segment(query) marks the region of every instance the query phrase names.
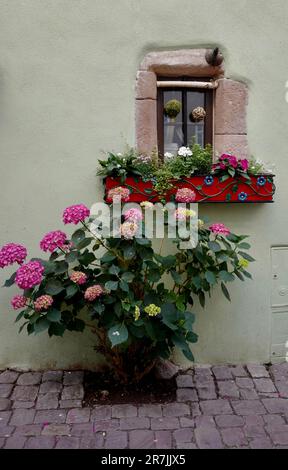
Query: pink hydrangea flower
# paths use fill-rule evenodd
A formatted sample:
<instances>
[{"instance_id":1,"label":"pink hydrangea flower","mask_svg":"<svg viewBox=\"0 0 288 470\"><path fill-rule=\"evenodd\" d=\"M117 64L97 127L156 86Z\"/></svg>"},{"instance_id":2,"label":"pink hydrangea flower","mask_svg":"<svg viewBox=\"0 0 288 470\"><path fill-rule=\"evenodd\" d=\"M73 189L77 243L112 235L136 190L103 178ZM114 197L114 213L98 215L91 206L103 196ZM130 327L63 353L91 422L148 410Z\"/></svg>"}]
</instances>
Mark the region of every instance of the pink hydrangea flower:
<instances>
[{"instance_id":1,"label":"pink hydrangea flower","mask_svg":"<svg viewBox=\"0 0 288 470\"><path fill-rule=\"evenodd\" d=\"M246 172L248 169L249 165L249 161L246 159L240 159L239 162L239 164L242 170Z\"/></svg>"},{"instance_id":2,"label":"pink hydrangea flower","mask_svg":"<svg viewBox=\"0 0 288 470\"><path fill-rule=\"evenodd\" d=\"M34 305L34 307L37 312L49 310L48 309L52 306L53 302L53 298L49 295L43 295L41 296L35 300Z\"/></svg>"},{"instance_id":3,"label":"pink hydrangea flower","mask_svg":"<svg viewBox=\"0 0 288 470\"><path fill-rule=\"evenodd\" d=\"M12 243L8 243L1 248L0 253L0 268L4 268L6 266L11 265L16 262L17 263L21 265L23 263L27 256L27 251L25 247L19 244Z\"/></svg>"},{"instance_id":4,"label":"pink hydrangea flower","mask_svg":"<svg viewBox=\"0 0 288 470\"><path fill-rule=\"evenodd\" d=\"M139 221L143 220L142 210L136 208L132 208L124 212L124 216L125 220L131 220L136 222Z\"/></svg>"},{"instance_id":5,"label":"pink hydrangea flower","mask_svg":"<svg viewBox=\"0 0 288 470\"><path fill-rule=\"evenodd\" d=\"M95 285L86 289L85 294L84 292L84 297L87 301L91 301L90 302L95 300L103 294L104 292L103 288L99 285Z\"/></svg>"},{"instance_id":6,"label":"pink hydrangea flower","mask_svg":"<svg viewBox=\"0 0 288 470\"><path fill-rule=\"evenodd\" d=\"M24 296L20 295L15 295L11 300L11 304L14 310L17 310L25 307L28 299Z\"/></svg>"},{"instance_id":7,"label":"pink hydrangea flower","mask_svg":"<svg viewBox=\"0 0 288 470\"><path fill-rule=\"evenodd\" d=\"M210 231L216 234L219 234L225 236L229 235L231 233L230 231L224 224L220 223L217 223L213 224L209 227Z\"/></svg>"},{"instance_id":8,"label":"pink hydrangea flower","mask_svg":"<svg viewBox=\"0 0 288 470\"><path fill-rule=\"evenodd\" d=\"M106 199L108 203L117 202L122 202L120 201L127 202L128 202L130 198L130 192L128 188L119 186L111 189L108 192L107 197Z\"/></svg>"},{"instance_id":9,"label":"pink hydrangea flower","mask_svg":"<svg viewBox=\"0 0 288 470\"><path fill-rule=\"evenodd\" d=\"M79 285L81 285L85 284L87 280L87 276L85 273L78 271L72 271L70 275L70 280L75 283Z\"/></svg>"},{"instance_id":10,"label":"pink hydrangea flower","mask_svg":"<svg viewBox=\"0 0 288 470\"><path fill-rule=\"evenodd\" d=\"M15 281L18 286L22 289L29 289L41 283L44 270L43 265L38 261L30 261L22 266L17 270L16 275Z\"/></svg>"},{"instance_id":11,"label":"pink hydrangea flower","mask_svg":"<svg viewBox=\"0 0 288 470\"><path fill-rule=\"evenodd\" d=\"M40 242L40 248L45 252L49 251L49 252L53 253L57 248L63 248L67 240L67 237L65 233L59 230L55 231L52 231L46 234Z\"/></svg>"},{"instance_id":12,"label":"pink hydrangea flower","mask_svg":"<svg viewBox=\"0 0 288 470\"><path fill-rule=\"evenodd\" d=\"M135 221L131 220L127 220L121 225L120 230L120 234L126 239L132 239L136 234L138 230L138 225Z\"/></svg>"},{"instance_id":13,"label":"pink hydrangea flower","mask_svg":"<svg viewBox=\"0 0 288 470\"><path fill-rule=\"evenodd\" d=\"M192 210L184 208L180 207L182 208L177 208L174 213L174 218L175 216L176 220L184 220L190 217L194 217L196 216L196 212Z\"/></svg>"},{"instance_id":14,"label":"pink hydrangea flower","mask_svg":"<svg viewBox=\"0 0 288 470\"><path fill-rule=\"evenodd\" d=\"M83 204L79 204L77 205L73 205L66 208L63 213L63 220L64 224L67 224L72 223L76 225L80 222L83 222L86 218L90 216L90 210Z\"/></svg>"},{"instance_id":15,"label":"pink hydrangea flower","mask_svg":"<svg viewBox=\"0 0 288 470\"><path fill-rule=\"evenodd\" d=\"M182 188L177 190L175 198L176 202L185 203L191 203L195 201L196 197L196 195L194 191L189 188Z\"/></svg>"}]
</instances>

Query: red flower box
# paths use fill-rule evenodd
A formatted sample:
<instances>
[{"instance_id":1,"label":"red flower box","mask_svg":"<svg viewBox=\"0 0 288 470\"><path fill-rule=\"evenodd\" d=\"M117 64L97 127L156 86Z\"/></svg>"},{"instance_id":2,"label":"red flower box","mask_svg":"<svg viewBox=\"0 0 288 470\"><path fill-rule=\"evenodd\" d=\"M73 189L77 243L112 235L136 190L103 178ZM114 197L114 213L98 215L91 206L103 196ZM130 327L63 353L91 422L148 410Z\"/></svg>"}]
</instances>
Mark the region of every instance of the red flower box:
<instances>
[{"instance_id":1,"label":"red flower box","mask_svg":"<svg viewBox=\"0 0 288 470\"><path fill-rule=\"evenodd\" d=\"M275 187L273 181L274 175L260 175L250 176L250 181L242 177L230 177L223 182L219 176L211 175L184 177L180 180L173 180L175 187L167 193L165 198L166 202L174 200L177 189L187 187L191 189L195 192L196 196L195 203L222 203L226 202L241 203L254 203L273 202L273 195L275 191ZM126 187L130 190L130 202L140 202L144 201L159 202L161 198L158 193L154 190L152 181L143 181L140 177L126 177L124 184L119 177L107 177L105 180L105 200L109 190L120 185Z\"/></svg>"}]
</instances>

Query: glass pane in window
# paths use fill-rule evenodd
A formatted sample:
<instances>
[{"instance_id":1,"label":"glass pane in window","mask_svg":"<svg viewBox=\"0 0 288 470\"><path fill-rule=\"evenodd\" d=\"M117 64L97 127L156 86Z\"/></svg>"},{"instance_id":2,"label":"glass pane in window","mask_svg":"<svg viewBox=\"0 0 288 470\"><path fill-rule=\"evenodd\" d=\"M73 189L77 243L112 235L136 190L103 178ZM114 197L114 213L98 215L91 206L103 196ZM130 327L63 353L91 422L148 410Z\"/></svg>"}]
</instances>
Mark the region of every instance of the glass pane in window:
<instances>
[{"instance_id":1,"label":"glass pane in window","mask_svg":"<svg viewBox=\"0 0 288 470\"><path fill-rule=\"evenodd\" d=\"M186 111L187 133L187 145L191 144L193 140L204 148L204 129L205 121L197 122L192 122L189 116L191 112L194 109L198 107L203 107L205 110L205 95L203 92L193 91L187 91L187 107Z\"/></svg>"},{"instance_id":2,"label":"glass pane in window","mask_svg":"<svg viewBox=\"0 0 288 470\"><path fill-rule=\"evenodd\" d=\"M163 91L164 117L163 115L164 123L164 153L168 152L173 153L177 153L178 148L184 145L183 124L182 118L183 114L182 105L182 91Z\"/></svg>"}]
</instances>

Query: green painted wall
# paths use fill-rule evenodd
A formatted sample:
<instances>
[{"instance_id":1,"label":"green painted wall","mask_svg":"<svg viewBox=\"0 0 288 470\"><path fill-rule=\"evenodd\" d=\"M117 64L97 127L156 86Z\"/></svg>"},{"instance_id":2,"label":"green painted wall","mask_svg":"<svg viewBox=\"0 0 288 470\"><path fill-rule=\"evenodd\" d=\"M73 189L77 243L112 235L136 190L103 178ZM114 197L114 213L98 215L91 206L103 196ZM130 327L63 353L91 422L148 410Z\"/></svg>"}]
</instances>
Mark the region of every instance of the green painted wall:
<instances>
[{"instance_id":1,"label":"green painted wall","mask_svg":"<svg viewBox=\"0 0 288 470\"><path fill-rule=\"evenodd\" d=\"M288 105L285 100L285 84L288 79L288 3L284 0L72 0L0 0L0 148L1 162L0 185L0 218L1 222L0 245L9 241L21 242L28 246L32 257L39 254L37 247L41 236L49 230L61 227L61 214L64 207L73 203L84 202L89 205L102 197L101 181L94 179L97 160L102 149L121 150L126 142L134 144L134 81L139 62L148 51L176 48L187 48L220 45L226 57L226 76L245 80L249 85L248 129L251 153L267 161L275 161L277 168L277 192L275 205L210 205L199 213L209 215L212 220L224 222L237 232L251 234L254 255L258 261L253 266L254 282L235 283L231 290L233 301L231 305L217 292L205 311L197 307L197 331L201 338L194 350L198 362L268 361L269 357L271 326L270 297L270 245L288 244L287 179L287 121ZM8 305L13 289L0 291L0 368L6 366L28 368L97 366L97 358L92 349L94 337L68 334L62 340L50 339L44 335L29 338L23 333L19 337L14 322L15 314ZM9 272L0 273L1 285Z\"/></svg>"}]
</instances>

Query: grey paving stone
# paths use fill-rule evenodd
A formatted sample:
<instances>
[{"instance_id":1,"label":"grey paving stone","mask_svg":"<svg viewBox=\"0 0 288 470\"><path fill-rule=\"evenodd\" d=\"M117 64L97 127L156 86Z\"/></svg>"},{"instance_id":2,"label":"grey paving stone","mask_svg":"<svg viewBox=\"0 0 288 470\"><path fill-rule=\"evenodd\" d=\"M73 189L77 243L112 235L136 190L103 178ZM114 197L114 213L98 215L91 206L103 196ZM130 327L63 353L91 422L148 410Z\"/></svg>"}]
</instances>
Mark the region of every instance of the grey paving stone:
<instances>
[{"instance_id":1,"label":"grey paving stone","mask_svg":"<svg viewBox=\"0 0 288 470\"><path fill-rule=\"evenodd\" d=\"M214 374L217 380L222 380L233 379L231 368L227 366L215 366L213 367L212 368L213 374Z\"/></svg>"},{"instance_id":2,"label":"grey paving stone","mask_svg":"<svg viewBox=\"0 0 288 470\"><path fill-rule=\"evenodd\" d=\"M163 405L163 416L166 417L177 417L181 416L190 415L190 409L188 405L183 403L168 403L170 404Z\"/></svg>"},{"instance_id":3,"label":"grey paving stone","mask_svg":"<svg viewBox=\"0 0 288 470\"><path fill-rule=\"evenodd\" d=\"M70 426L65 424L52 424L45 426L42 431L42 435L53 436L62 436L69 435L70 433Z\"/></svg>"},{"instance_id":4,"label":"grey paving stone","mask_svg":"<svg viewBox=\"0 0 288 470\"><path fill-rule=\"evenodd\" d=\"M221 415L219 416L215 416L215 421L218 427L222 428L226 428L239 427L244 425L244 420L241 416L231 415Z\"/></svg>"},{"instance_id":5,"label":"grey paving stone","mask_svg":"<svg viewBox=\"0 0 288 470\"><path fill-rule=\"evenodd\" d=\"M247 377L243 378L244 377L238 377L240 378L236 378L236 384L239 388L250 389L254 389L254 383L252 379Z\"/></svg>"},{"instance_id":6,"label":"grey paving stone","mask_svg":"<svg viewBox=\"0 0 288 470\"><path fill-rule=\"evenodd\" d=\"M180 424L181 428L194 428L195 426L195 422L194 418L186 417L180 417Z\"/></svg>"},{"instance_id":7,"label":"grey paving stone","mask_svg":"<svg viewBox=\"0 0 288 470\"><path fill-rule=\"evenodd\" d=\"M219 432L216 428L215 426L203 425L195 428L195 436L196 442L199 448L202 449L216 449L223 448L224 446Z\"/></svg>"},{"instance_id":8,"label":"grey paving stone","mask_svg":"<svg viewBox=\"0 0 288 470\"><path fill-rule=\"evenodd\" d=\"M197 393L195 389L187 388L178 388L176 392L177 400L179 402L194 402L198 401L198 397Z\"/></svg>"},{"instance_id":9,"label":"grey paving stone","mask_svg":"<svg viewBox=\"0 0 288 470\"><path fill-rule=\"evenodd\" d=\"M231 372L234 377L247 377L248 375L247 371L246 371L242 365L231 366Z\"/></svg>"},{"instance_id":10,"label":"grey paving stone","mask_svg":"<svg viewBox=\"0 0 288 470\"><path fill-rule=\"evenodd\" d=\"M275 445L288 445L288 432L274 432L270 437L272 441Z\"/></svg>"},{"instance_id":11,"label":"grey paving stone","mask_svg":"<svg viewBox=\"0 0 288 470\"><path fill-rule=\"evenodd\" d=\"M136 430L134 431L129 433L129 448L132 449L154 449L155 447L155 441L154 432L149 430Z\"/></svg>"},{"instance_id":12,"label":"grey paving stone","mask_svg":"<svg viewBox=\"0 0 288 470\"><path fill-rule=\"evenodd\" d=\"M3 447L5 443L5 439L4 438L0 438L0 449L3 448Z\"/></svg>"},{"instance_id":13,"label":"grey paving stone","mask_svg":"<svg viewBox=\"0 0 288 470\"><path fill-rule=\"evenodd\" d=\"M26 441L27 439L26 437L18 435L19 436L14 436L7 438L4 448L7 449L23 449Z\"/></svg>"},{"instance_id":14,"label":"grey paving stone","mask_svg":"<svg viewBox=\"0 0 288 470\"><path fill-rule=\"evenodd\" d=\"M199 403L197 403L193 402L192 404L191 402L191 415L194 417L200 416L202 413L200 409L200 407Z\"/></svg>"},{"instance_id":15,"label":"grey paving stone","mask_svg":"<svg viewBox=\"0 0 288 470\"><path fill-rule=\"evenodd\" d=\"M275 364L270 367L270 372L274 380L283 380L288 379L288 362L285 362L281 364Z\"/></svg>"},{"instance_id":16,"label":"grey paving stone","mask_svg":"<svg viewBox=\"0 0 288 470\"><path fill-rule=\"evenodd\" d=\"M59 407L64 409L77 408L81 408L82 406L82 400L60 400L59 405Z\"/></svg>"},{"instance_id":17,"label":"grey paving stone","mask_svg":"<svg viewBox=\"0 0 288 470\"><path fill-rule=\"evenodd\" d=\"M182 428L184 429L179 429L173 432L173 437L176 443L177 444L186 443L190 443L193 441L194 437L194 429L192 428Z\"/></svg>"},{"instance_id":18,"label":"grey paving stone","mask_svg":"<svg viewBox=\"0 0 288 470\"><path fill-rule=\"evenodd\" d=\"M37 372L26 372L28 373L23 373L19 376L17 381L17 385L27 386L32 385L37 385L41 382L42 374Z\"/></svg>"},{"instance_id":19,"label":"grey paving stone","mask_svg":"<svg viewBox=\"0 0 288 470\"><path fill-rule=\"evenodd\" d=\"M14 371L10 370L3 371L5 372L0 373L0 384L11 384L15 383L19 375L19 372Z\"/></svg>"},{"instance_id":20,"label":"grey paving stone","mask_svg":"<svg viewBox=\"0 0 288 470\"><path fill-rule=\"evenodd\" d=\"M81 399L81 401L84 397L84 390L83 386L79 384L74 384L76 385L65 386L63 389L61 397L62 400L68 400Z\"/></svg>"},{"instance_id":21,"label":"grey paving stone","mask_svg":"<svg viewBox=\"0 0 288 470\"><path fill-rule=\"evenodd\" d=\"M244 416L247 415L257 415L266 414L266 411L261 402L262 401L256 400L243 400L237 401L232 400L231 404L236 414Z\"/></svg>"},{"instance_id":22,"label":"grey paving stone","mask_svg":"<svg viewBox=\"0 0 288 470\"><path fill-rule=\"evenodd\" d=\"M14 426L6 425L0 425L0 437L10 437L12 434L15 428Z\"/></svg>"},{"instance_id":23,"label":"grey paving stone","mask_svg":"<svg viewBox=\"0 0 288 470\"><path fill-rule=\"evenodd\" d=\"M63 381L64 385L82 385L84 376L84 372L82 371L67 371L65 372L64 373L64 377Z\"/></svg>"},{"instance_id":24,"label":"grey paving stone","mask_svg":"<svg viewBox=\"0 0 288 470\"><path fill-rule=\"evenodd\" d=\"M275 385L279 393L279 396L282 398L288 398L288 379L283 380L283 379L279 381L277 381L276 380Z\"/></svg>"},{"instance_id":25,"label":"grey paving stone","mask_svg":"<svg viewBox=\"0 0 288 470\"><path fill-rule=\"evenodd\" d=\"M176 378L177 387L180 388L192 388L193 386L193 380L192 375L188 374L184 375L178 375Z\"/></svg>"},{"instance_id":26,"label":"grey paving stone","mask_svg":"<svg viewBox=\"0 0 288 470\"><path fill-rule=\"evenodd\" d=\"M149 429L150 425L150 421L148 418L142 417L134 417L130 418L121 418L120 421L120 429L123 430L130 430L135 429L133 430L142 429Z\"/></svg>"},{"instance_id":27,"label":"grey paving stone","mask_svg":"<svg viewBox=\"0 0 288 470\"><path fill-rule=\"evenodd\" d=\"M201 376L196 375L194 378L195 387L198 389L202 387L213 387L214 385L214 381L212 376L210 375L204 376L206 375L199 375Z\"/></svg>"},{"instance_id":28,"label":"grey paving stone","mask_svg":"<svg viewBox=\"0 0 288 470\"><path fill-rule=\"evenodd\" d=\"M78 449L80 445L80 439L77 437L73 437L63 436L56 440L56 449Z\"/></svg>"},{"instance_id":29,"label":"grey paving stone","mask_svg":"<svg viewBox=\"0 0 288 470\"><path fill-rule=\"evenodd\" d=\"M240 389L240 398L244 400L258 400L259 398L258 394L257 393L254 389Z\"/></svg>"},{"instance_id":30,"label":"grey paving stone","mask_svg":"<svg viewBox=\"0 0 288 470\"><path fill-rule=\"evenodd\" d=\"M250 440L250 447L253 449L270 449L273 447L271 442L268 437L262 437L260 438L254 438Z\"/></svg>"},{"instance_id":31,"label":"grey paving stone","mask_svg":"<svg viewBox=\"0 0 288 470\"><path fill-rule=\"evenodd\" d=\"M0 398L8 398L11 394L14 386L15 385L11 384L3 383L5 384L0 384Z\"/></svg>"},{"instance_id":32,"label":"grey paving stone","mask_svg":"<svg viewBox=\"0 0 288 470\"><path fill-rule=\"evenodd\" d=\"M245 424L249 426L261 426L265 424L264 421L264 420L267 415L248 415L243 417L245 421Z\"/></svg>"},{"instance_id":33,"label":"grey paving stone","mask_svg":"<svg viewBox=\"0 0 288 470\"><path fill-rule=\"evenodd\" d=\"M36 412L36 415L34 419L35 424L39 424L46 425L53 423L60 424L65 423L66 417L66 411L64 410L40 410Z\"/></svg>"},{"instance_id":34,"label":"grey paving stone","mask_svg":"<svg viewBox=\"0 0 288 470\"><path fill-rule=\"evenodd\" d=\"M262 401L265 407L269 413L281 414L285 414L288 413L288 400L281 398L266 398L268 399L263 399Z\"/></svg>"},{"instance_id":35,"label":"grey paving stone","mask_svg":"<svg viewBox=\"0 0 288 470\"><path fill-rule=\"evenodd\" d=\"M124 418L133 417L137 416L137 407L133 405L125 404L121 404L119 405L113 405L112 408L112 417L117 418Z\"/></svg>"},{"instance_id":36,"label":"grey paving stone","mask_svg":"<svg viewBox=\"0 0 288 470\"><path fill-rule=\"evenodd\" d=\"M272 392L276 392L276 389L271 379L265 378L261 378L257 379L254 379L255 388L260 392L266 393L267 392L271 393Z\"/></svg>"},{"instance_id":37,"label":"grey paving stone","mask_svg":"<svg viewBox=\"0 0 288 470\"><path fill-rule=\"evenodd\" d=\"M89 408L84 408L82 409L76 408L74 409L70 409L67 414L67 417L66 422L70 424L82 423L86 423L89 422L91 411Z\"/></svg>"},{"instance_id":38,"label":"grey paving stone","mask_svg":"<svg viewBox=\"0 0 288 470\"><path fill-rule=\"evenodd\" d=\"M154 430L171 430L178 429L179 427L179 419L175 417L164 417L162 418L151 418L151 429Z\"/></svg>"},{"instance_id":39,"label":"grey paving stone","mask_svg":"<svg viewBox=\"0 0 288 470\"><path fill-rule=\"evenodd\" d=\"M128 444L128 437L127 432L121 431L108 431L106 435L104 447L107 449L122 449L127 448Z\"/></svg>"},{"instance_id":40,"label":"grey paving stone","mask_svg":"<svg viewBox=\"0 0 288 470\"><path fill-rule=\"evenodd\" d=\"M12 404L11 400L4 398L0 398L0 410L3 411L9 410L11 408L11 404Z\"/></svg>"},{"instance_id":41,"label":"grey paving stone","mask_svg":"<svg viewBox=\"0 0 288 470\"><path fill-rule=\"evenodd\" d=\"M12 397L11 395L12 400L19 401L30 402L36 400L37 395L39 387L37 386L28 386L16 385L13 391Z\"/></svg>"},{"instance_id":42,"label":"grey paving stone","mask_svg":"<svg viewBox=\"0 0 288 470\"><path fill-rule=\"evenodd\" d=\"M12 412L10 411L1 411L0 414L0 426L2 426L8 424L8 422L11 416Z\"/></svg>"},{"instance_id":43,"label":"grey paving stone","mask_svg":"<svg viewBox=\"0 0 288 470\"><path fill-rule=\"evenodd\" d=\"M269 378L269 374L265 367L263 365L255 364L248 364L247 367L248 371L253 378L260 378L265 377Z\"/></svg>"},{"instance_id":44,"label":"grey paving stone","mask_svg":"<svg viewBox=\"0 0 288 470\"><path fill-rule=\"evenodd\" d=\"M55 442L56 442L55 437L51 436L41 436L37 437L30 437L27 441L25 445L25 448L30 449L50 449L54 448Z\"/></svg>"},{"instance_id":45,"label":"grey paving stone","mask_svg":"<svg viewBox=\"0 0 288 470\"><path fill-rule=\"evenodd\" d=\"M27 425L17 426L15 429L14 435L19 434L25 436L39 436L41 433L42 429L42 425L31 424Z\"/></svg>"},{"instance_id":46,"label":"grey paving stone","mask_svg":"<svg viewBox=\"0 0 288 470\"><path fill-rule=\"evenodd\" d=\"M98 406L93 409L91 415L91 420L107 420L111 418L112 411L112 407L109 405L105 405L101 406ZM137 414L137 409L136 411L136 415L133 407L133 416L136 416ZM121 415L121 411L118 410L118 414L120 413ZM117 410L116 413L117 415Z\"/></svg>"},{"instance_id":47,"label":"grey paving stone","mask_svg":"<svg viewBox=\"0 0 288 470\"><path fill-rule=\"evenodd\" d=\"M241 428L234 427L232 428L226 428L221 431L223 442L229 447L235 447L237 448L242 447L248 445L248 441L244 434L244 433Z\"/></svg>"},{"instance_id":48,"label":"grey paving stone","mask_svg":"<svg viewBox=\"0 0 288 470\"><path fill-rule=\"evenodd\" d=\"M177 449L197 449L197 448L196 444L192 443L181 443L176 445Z\"/></svg>"},{"instance_id":49,"label":"grey paving stone","mask_svg":"<svg viewBox=\"0 0 288 470\"><path fill-rule=\"evenodd\" d=\"M35 402L33 401L14 401L12 405L12 408L15 409L30 409L35 407Z\"/></svg>"},{"instance_id":50,"label":"grey paving stone","mask_svg":"<svg viewBox=\"0 0 288 470\"><path fill-rule=\"evenodd\" d=\"M156 431L155 434L155 445L156 449L171 449L172 447L172 436L171 431L167 431L163 430L165 431Z\"/></svg>"},{"instance_id":51,"label":"grey paving stone","mask_svg":"<svg viewBox=\"0 0 288 470\"><path fill-rule=\"evenodd\" d=\"M202 387L197 388L198 393L200 401L201 400L210 400L215 399L217 398L216 389L214 383L211 386L207 387Z\"/></svg>"},{"instance_id":52,"label":"grey paving stone","mask_svg":"<svg viewBox=\"0 0 288 470\"><path fill-rule=\"evenodd\" d=\"M72 436L82 437L85 436L90 436L94 435L94 427L93 423L89 422L91 423L84 423L74 424L72 427L70 432ZM103 436L103 432L101 433L99 429L98 432L102 434Z\"/></svg>"},{"instance_id":53,"label":"grey paving stone","mask_svg":"<svg viewBox=\"0 0 288 470\"><path fill-rule=\"evenodd\" d=\"M46 410L53 409L57 409L58 407L58 393L45 393L47 394L43 394L39 395L36 404L36 409L44 409L42 410L48 409Z\"/></svg>"},{"instance_id":54,"label":"grey paving stone","mask_svg":"<svg viewBox=\"0 0 288 470\"><path fill-rule=\"evenodd\" d=\"M46 371L45 373L44 371L42 378L42 382L52 381L53 382L62 382L63 375L63 371Z\"/></svg>"},{"instance_id":55,"label":"grey paving stone","mask_svg":"<svg viewBox=\"0 0 288 470\"><path fill-rule=\"evenodd\" d=\"M103 435L98 433L93 436L84 436L81 438L79 448L82 449L102 449L104 444L104 439Z\"/></svg>"},{"instance_id":56,"label":"grey paving stone","mask_svg":"<svg viewBox=\"0 0 288 470\"><path fill-rule=\"evenodd\" d=\"M200 402L200 407L204 415L209 415L214 416L212 415L228 414L232 414L233 412L231 407L228 401L221 399L217 399L219 400L211 400L204 402Z\"/></svg>"},{"instance_id":57,"label":"grey paving stone","mask_svg":"<svg viewBox=\"0 0 288 470\"><path fill-rule=\"evenodd\" d=\"M102 432L113 431L119 429L120 425L120 421L121 420L112 418L113 419L105 420L95 420L93 423L93 428L94 432Z\"/></svg>"},{"instance_id":58,"label":"grey paving stone","mask_svg":"<svg viewBox=\"0 0 288 470\"><path fill-rule=\"evenodd\" d=\"M272 425L282 425L286 424L284 419L283 416L278 415L274 414L269 415L269 414L265 415L263 417L265 424Z\"/></svg>"},{"instance_id":59,"label":"grey paving stone","mask_svg":"<svg viewBox=\"0 0 288 470\"><path fill-rule=\"evenodd\" d=\"M12 425L17 426L29 424L32 424L35 416L35 410L31 409L16 409L18 410L14 410L11 418L9 424Z\"/></svg>"},{"instance_id":60,"label":"grey paving stone","mask_svg":"<svg viewBox=\"0 0 288 470\"><path fill-rule=\"evenodd\" d=\"M194 368L194 370L195 376L200 377L198 376L207 377L212 376L212 373L211 366L209 366L205 367L200 365L196 365Z\"/></svg>"},{"instance_id":61,"label":"grey paving stone","mask_svg":"<svg viewBox=\"0 0 288 470\"><path fill-rule=\"evenodd\" d=\"M162 409L161 405L157 404L144 404L139 406L138 411L139 417L161 417L162 415Z\"/></svg>"},{"instance_id":62,"label":"grey paving stone","mask_svg":"<svg viewBox=\"0 0 288 470\"><path fill-rule=\"evenodd\" d=\"M54 381L45 381L45 382L41 384L40 388L39 393L53 393L57 392L57 393L61 392L62 388L62 384L60 382Z\"/></svg>"},{"instance_id":63,"label":"grey paving stone","mask_svg":"<svg viewBox=\"0 0 288 470\"><path fill-rule=\"evenodd\" d=\"M239 398L239 391L234 381L232 380L228 380L224 381L219 381L218 384L219 392L219 396L223 398Z\"/></svg>"},{"instance_id":64,"label":"grey paving stone","mask_svg":"<svg viewBox=\"0 0 288 470\"><path fill-rule=\"evenodd\" d=\"M244 426L243 430L245 434L248 438L257 438L266 437L266 433L263 425L247 425L245 426Z\"/></svg>"}]
</instances>

